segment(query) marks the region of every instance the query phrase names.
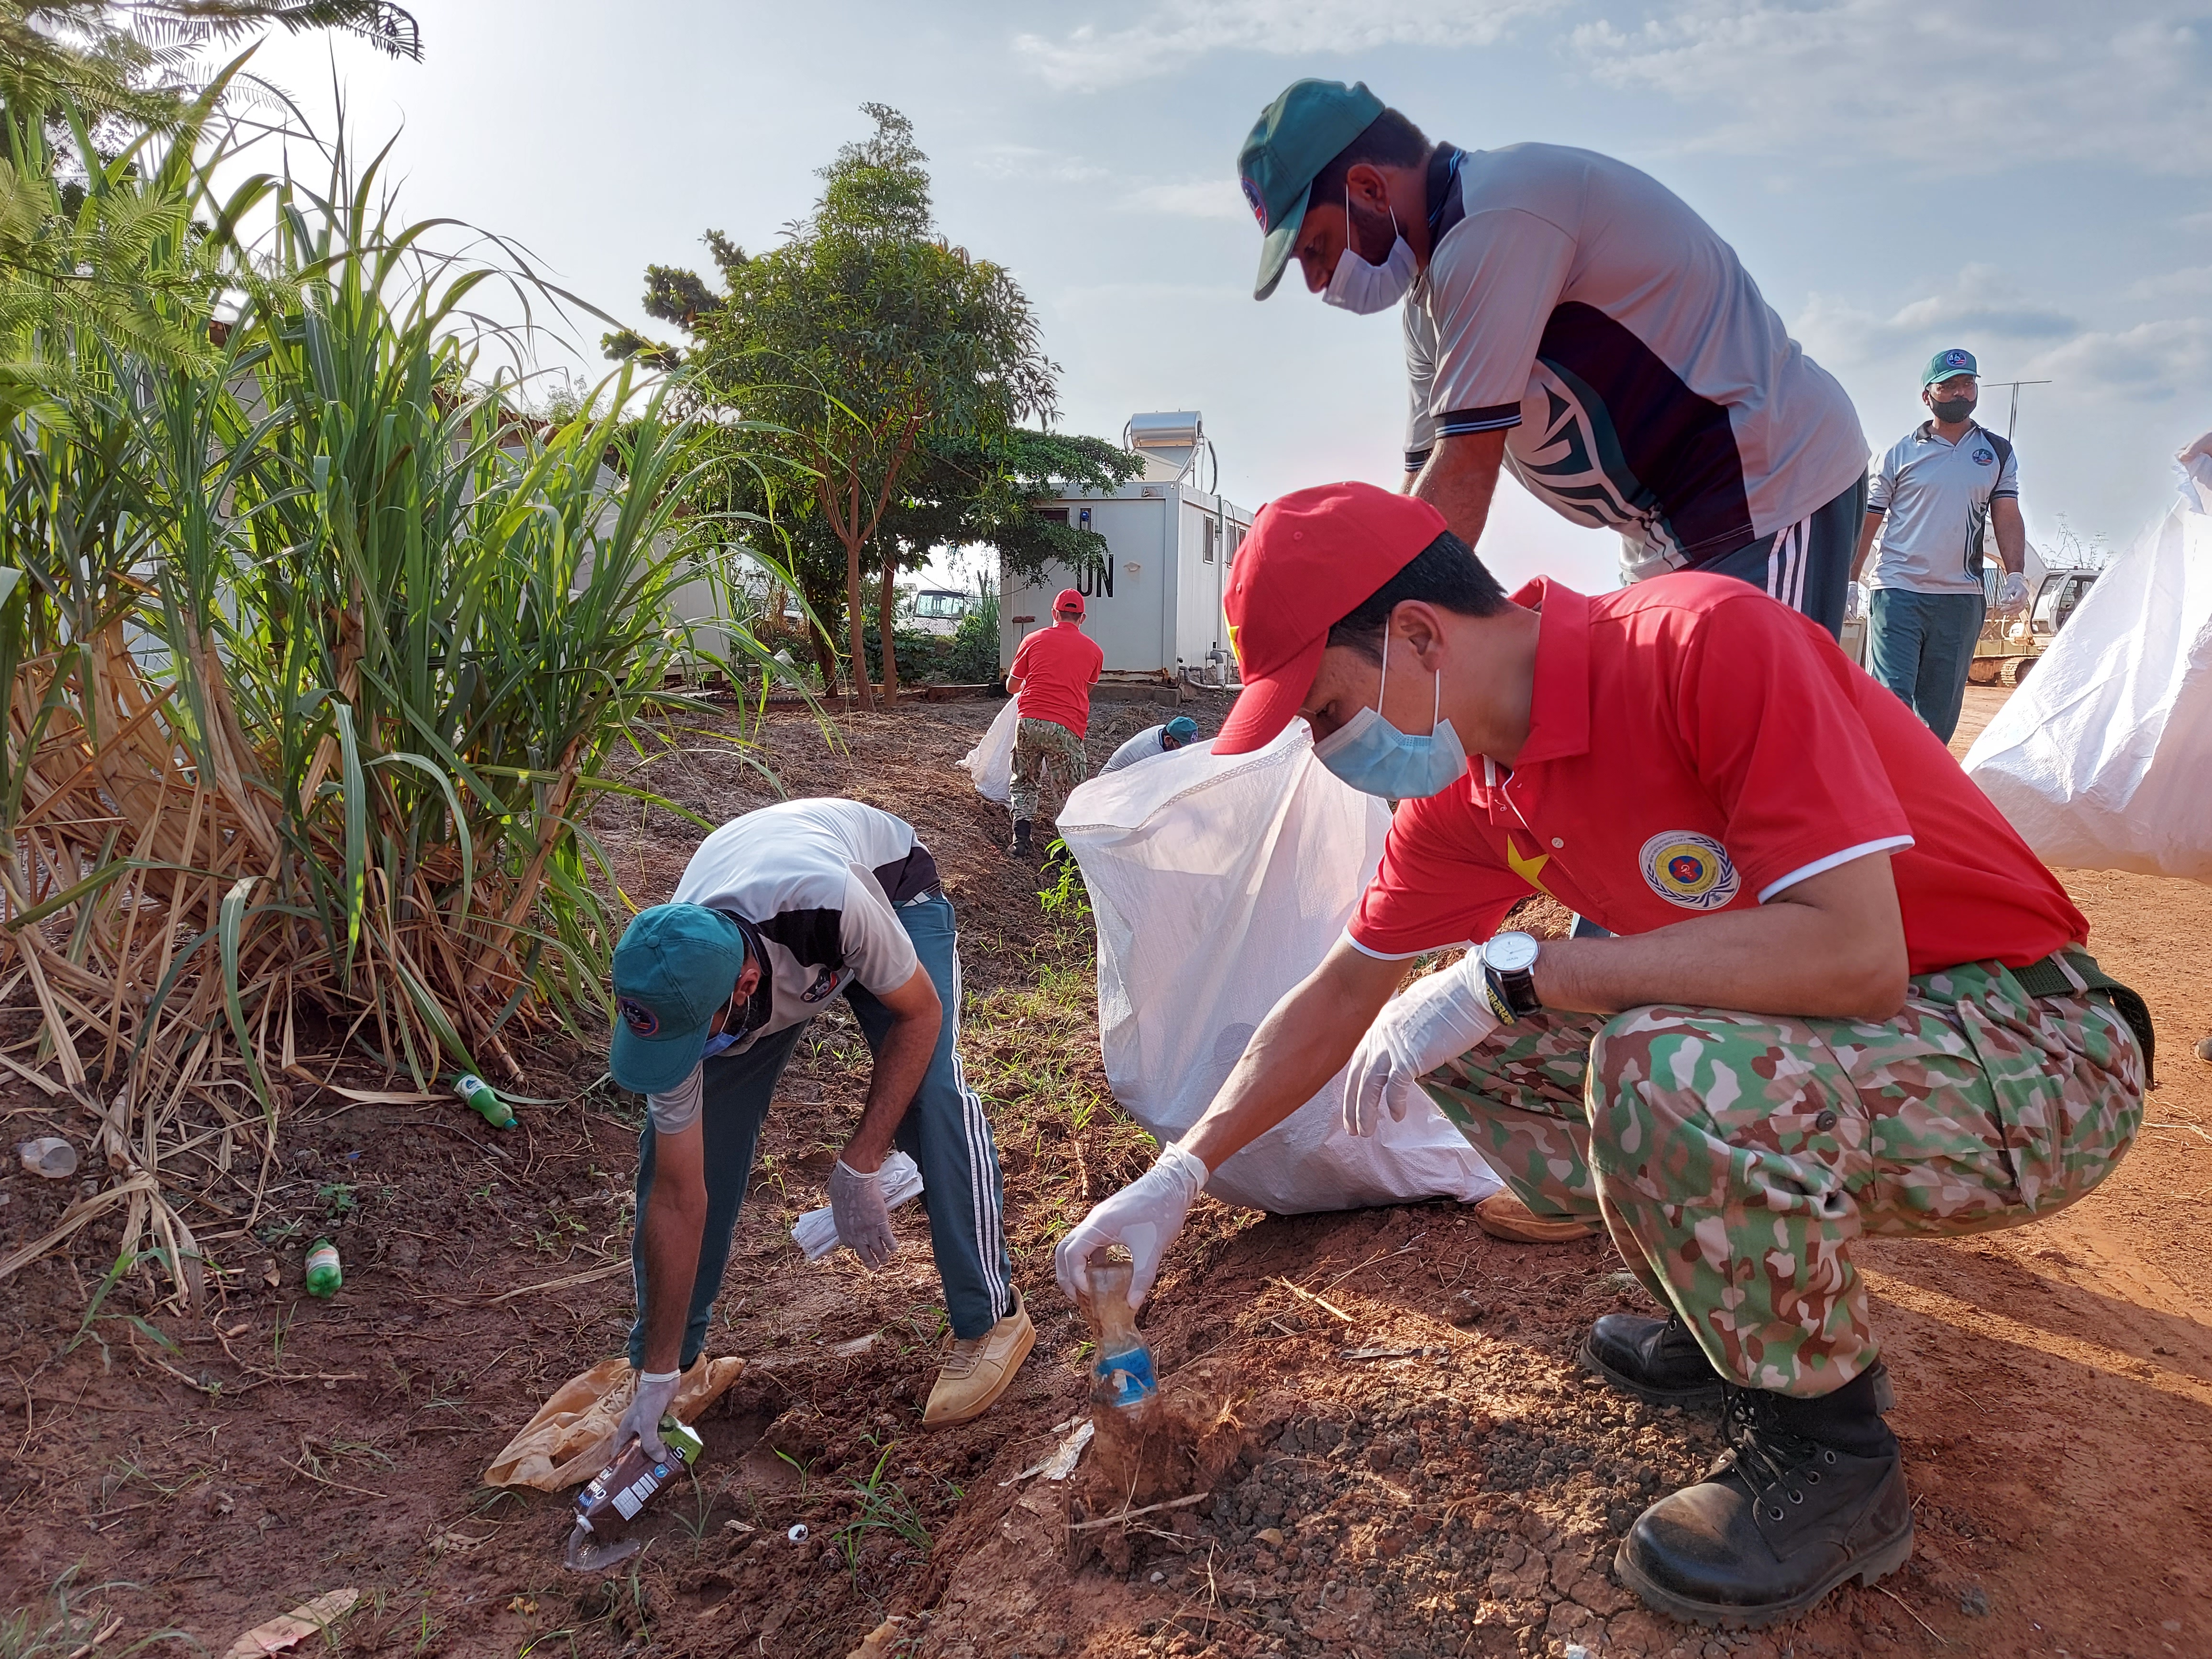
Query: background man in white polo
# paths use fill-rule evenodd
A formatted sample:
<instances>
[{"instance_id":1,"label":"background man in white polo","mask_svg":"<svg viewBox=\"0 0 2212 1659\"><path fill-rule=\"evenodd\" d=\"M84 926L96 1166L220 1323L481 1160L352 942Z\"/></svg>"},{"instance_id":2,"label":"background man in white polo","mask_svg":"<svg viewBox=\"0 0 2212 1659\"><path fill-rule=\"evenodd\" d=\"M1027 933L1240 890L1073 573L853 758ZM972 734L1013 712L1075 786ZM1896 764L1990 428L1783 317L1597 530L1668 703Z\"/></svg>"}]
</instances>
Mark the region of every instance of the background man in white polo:
<instances>
[{"instance_id":1,"label":"background man in white polo","mask_svg":"<svg viewBox=\"0 0 2212 1659\"><path fill-rule=\"evenodd\" d=\"M1356 313L1401 307L1411 401L1405 453L1408 491L1436 506L1466 544L1478 545L1502 466L1571 522L1619 532L1626 582L1686 568L1741 577L1839 634L1850 562L1862 516L1868 447L1847 393L1793 341L1728 244L1686 204L1640 170L1588 150L1534 143L1478 152L1431 140L1362 85L1300 80L1266 109L1239 153L1239 181L1265 235L1255 297L1267 299L1295 255L1310 290Z\"/></svg>"},{"instance_id":2,"label":"background man in white polo","mask_svg":"<svg viewBox=\"0 0 2212 1659\"><path fill-rule=\"evenodd\" d=\"M2016 457L2010 441L1986 430L1972 418L1978 404L1978 362L1971 352L1954 347L1936 354L1924 370L1922 397L1932 416L1900 439L1875 465L1851 577L1856 583L1879 536L1880 552L1868 577L1869 671L1948 744L1958 723L1968 668L1984 620L1984 552L1986 532L1993 528L2003 572L1996 598L1999 613L2014 613L2027 605L2024 524L2019 505Z\"/></svg>"}]
</instances>

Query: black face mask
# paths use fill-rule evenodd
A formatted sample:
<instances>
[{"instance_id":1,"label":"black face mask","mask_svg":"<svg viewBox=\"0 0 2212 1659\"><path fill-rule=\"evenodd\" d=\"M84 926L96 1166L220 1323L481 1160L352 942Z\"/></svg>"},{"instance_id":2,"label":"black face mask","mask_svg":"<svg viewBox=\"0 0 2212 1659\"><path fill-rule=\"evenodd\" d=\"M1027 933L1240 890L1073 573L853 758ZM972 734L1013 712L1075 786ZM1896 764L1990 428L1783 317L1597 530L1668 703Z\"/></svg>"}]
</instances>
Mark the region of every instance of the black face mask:
<instances>
[{"instance_id":1,"label":"black face mask","mask_svg":"<svg viewBox=\"0 0 2212 1659\"><path fill-rule=\"evenodd\" d=\"M1973 413L1978 405L1978 398L1973 397L1934 400L1929 405L1936 417L1944 423L1957 423L1964 421Z\"/></svg>"}]
</instances>

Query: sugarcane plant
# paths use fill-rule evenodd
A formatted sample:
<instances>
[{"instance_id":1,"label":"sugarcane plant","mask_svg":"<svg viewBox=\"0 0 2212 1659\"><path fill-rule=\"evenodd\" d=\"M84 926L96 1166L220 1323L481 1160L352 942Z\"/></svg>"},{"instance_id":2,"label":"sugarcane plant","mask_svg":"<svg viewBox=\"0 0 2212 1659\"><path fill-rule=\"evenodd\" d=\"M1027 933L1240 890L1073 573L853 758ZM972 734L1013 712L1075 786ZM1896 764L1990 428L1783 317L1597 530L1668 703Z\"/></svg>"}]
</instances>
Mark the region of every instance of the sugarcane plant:
<instances>
[{"instance_id":1,"label":"sugarcane plant","mask_svg":"<svg viewBox=\"0 0 2212 1659\"><path fill-rule=\"evenodd\" d=\"M665 744L686 699L671 683L696 647L670 600L702 568L731 595L743 527L687 510L699 449L660 385L618 375L565 420L533 417L512 374L483 367L493 337L471 318L472 292L513 272L431 252L432 226L397 222L373 163L354 171L340 147L319 188L280 175L214 193L222 149L196 121L167 142L105 161L88 142L73 161L88 191L158 197L174 209L132 247L169 328L119 331L82 313L51 319L13 343L25 386L0 442L0 562L20 574L0 605L0 814L13 855L0 870L0 1004L38 1010L18 1062L90 1111L111 1182L0 1263L0 1279L108 1208L125 1206L125 1251L148 1237L180 1297L197 1292L211 1246L251 1231L290 1092L348 1053L371 1059L427 1095L451 1072L517 1073L517 1035L605 1019L605 963L628 903L589 823L595 804L622 793L680 809L623 780L622 761ZM724 671L768 681L794 678L749 629L720 623ZM12 132L17 184L56 173L35 123ZM178 1192L189 1184L217 1221L194 1225ZM170 277L214 263L220 279L182 285ZM212 1198L228 1176L246 1201Z\"/></svg>"}]
</instances>

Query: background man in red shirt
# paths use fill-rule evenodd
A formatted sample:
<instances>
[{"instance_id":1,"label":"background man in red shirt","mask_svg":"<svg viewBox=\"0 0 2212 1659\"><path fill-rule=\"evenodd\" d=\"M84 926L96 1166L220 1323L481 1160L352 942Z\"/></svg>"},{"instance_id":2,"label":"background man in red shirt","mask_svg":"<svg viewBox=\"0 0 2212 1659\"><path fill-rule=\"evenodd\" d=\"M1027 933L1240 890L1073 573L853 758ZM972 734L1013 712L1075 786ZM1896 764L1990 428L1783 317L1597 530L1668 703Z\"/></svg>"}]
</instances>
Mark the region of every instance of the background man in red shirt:
<instances>
[{"instance_id":1,"label":"background man in red shirt","mask_svg":"<svg viewBox=\"0 0 2212 1659\"><path fill-rule=\"evenodd\" d=\"M1062 775L1062 793L1087 777L1087 762L1082 742L1087 729L1090 688L1100 679L1103 651L1081 631L1086 607L1082 594L1072 588L1060 591L1054 602L1054 626L1028 635L1018 647L1006 680L1007 690L1018 697L1019 718L1010 793L1013 823L1012 854L1027 856L1031 851L1031 832L1048 766Z\"/></svg>"},{"instance_id":2,"label":"background man in red shirt","mask_svg":"<svg viewBox=\"0 0 2212 1659\"><path fill-rule=\"evenodd\" d=\"M1125 1243L1142 1299L1194 1193L1225 1158L1288 1115L1351 1059L1347 1127L1363 1133L1422 1085L1537 1215L1600 1221L1668 1319L1607 1315L1583 1344L1583 1361L1624 1390L1666 1404L1723 1401L1731 1453L1707 1480L1653 1504L1620 1545L1617 1572L1656 1609L1702 1622L1757 1626L1805 1610L1847 1577L1870 1583L1907 1559L1913 1527L1895 1439L1881 1418L1892 1398L1850 1247L1859 1233L1959 1233L2017 1224L2077 1200L2113 1169L2138 1128L2150 1033L2140 999L2099 972L2066 893L1909 709L1847 661L1817 625L1732 579L1680 573L1593 598L1540 580L1509 599L1431 506L1351 483L1297 492L1263 508L1239 556L1225 603L1246 686L1214 752L1247 751L1304 717L1322 763L1352 787L1400 800L1379 871L1341 942L1268 1016L1205 1116L1141 1178L1098 1205L1059 1247L1060 1282L1071 1295L1092 1251ZM1615 937L1539 941L1510 933L1392 998L1414 954L1486 938L1532 890L1595 920Z\"/></svg>"}]
</instances>

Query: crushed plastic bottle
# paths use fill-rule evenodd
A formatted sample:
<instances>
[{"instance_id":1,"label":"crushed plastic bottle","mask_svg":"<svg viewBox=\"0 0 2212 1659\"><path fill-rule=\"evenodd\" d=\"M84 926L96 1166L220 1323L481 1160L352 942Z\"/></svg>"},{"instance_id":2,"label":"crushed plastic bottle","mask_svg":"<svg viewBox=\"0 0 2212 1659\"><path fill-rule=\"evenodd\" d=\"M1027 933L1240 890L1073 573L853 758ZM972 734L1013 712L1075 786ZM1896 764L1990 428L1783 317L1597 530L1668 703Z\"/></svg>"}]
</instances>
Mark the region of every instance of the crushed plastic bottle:
<instances>
[{"instance_id":1,"label":"crushed plastic bottle","mask_svg":"<svg viewBox=\"0 0 2212 1659\"><path fill-rule=\"evenodd\" d=\"M326 1238L319 1238L309 1250L306 1264L306 1287L310 1296L321 1299L330 1299L343 1285L343 1273L337 1249Z\"/></svg>"},{"instance_id":2,"label":"crushed plastic bottle","mask_svg":"<svg viewBox=\"0 0 2212 1659\"><path fill-rule=\"evenodd\" d=\"M1158 1388L1150 1350L1138 1334L1128 1297L1133 1268L1128 1261L1108 1260L1103 1253L1094 1254L1087 1265L1091 1294L1085 1311L1092 1325L1097 1348L1091 1389L1093 1405L1125 1413L1138 1412L1158 1395Z\"/></svg>"},{"instance_id":3,"label":"crushed plastic bottle","mask_svg":"<svg viewBox=\"0 0 2212 1659\"><path fill-rule=\"evenodd\" d=\"M599 1528L613 1516L625 1522L634 1519L673 1479L678 1470L695 1464L704 1443L696 1431L669 1414L663 1414L658 1428L669 1458L656 1461L646 1454L641 1444L634 1441L575 1497L576 1520L564 1547L563 1562L571 1570L588 1572L603 1571L632 1557L644 1547L641 1540L629 1538L605 1545L592 1542Z\"/></svg>"},{"instance_id":4,"label":"crushed plastic bottle","mask_svg":"<svg viewBox=\"0 0 2212 1659\"><path fill-rule=\"evenodd\" d=\"M453 1085L457 1096L495 1128L512 1128L517 1121L513 1109L480 1078L472 1073L462 1073L456 1078Z\"/></svg>"}]
</instances>

